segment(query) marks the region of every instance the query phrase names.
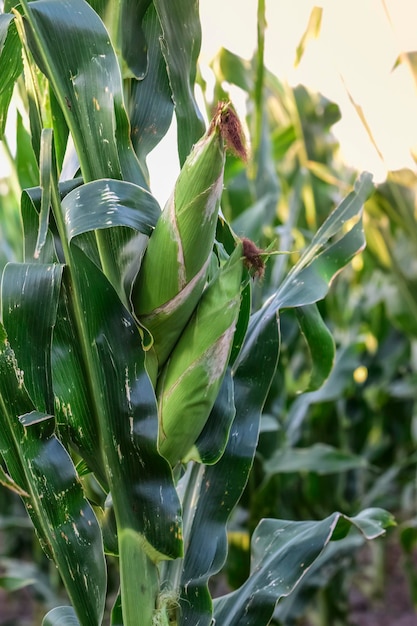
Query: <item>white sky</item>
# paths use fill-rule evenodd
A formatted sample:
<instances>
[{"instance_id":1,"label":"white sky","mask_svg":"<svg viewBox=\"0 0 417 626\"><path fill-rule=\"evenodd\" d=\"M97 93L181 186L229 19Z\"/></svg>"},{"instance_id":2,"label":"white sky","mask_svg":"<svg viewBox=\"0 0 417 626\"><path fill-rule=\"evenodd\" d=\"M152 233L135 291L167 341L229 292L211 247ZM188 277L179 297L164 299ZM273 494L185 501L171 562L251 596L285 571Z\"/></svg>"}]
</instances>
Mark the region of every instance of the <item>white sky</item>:
<instances>
[{"instance_id":1,"label":"white sky","mask_svg":"<svg viewBox=\"0 0 417 626\"><path fill-rule=\"evenodd\" d=\"M417 149L417 91L407 67L403 65L392 71L395 61L401 51L417 50L417 0L384 0L392 23L385 12L382 0L270 0L266 0L268 26L266 36L266 66L279 77L294 86L301 83L335 101L341 108L342 120L332 128L340 143L344 160L359 170L370 170L377 180L384 180L387 169L416 168L410 154L411 148ZM221 46L249 59L256 47L256 22L257 0L199 0L203 31L201 62L204 69ZM162 152L157 149L151 157L152 186L155 194L163 202L175 180L177 169L171 167L176 154L172 140L172 148L167 140ZM296 48L306 28L311 10L316 5L323 7L321 32L318 40L310 40L299 68L294 67ZM376 142L385 159L383 163L371 143L347 93L347 88L357 104L361 106ZM164 171L163 187L160 182L161 165Z\"/></svg>"},{"instance_id":2,"label":"white sky","mask_svg":"<svg viewBox=\"0 0 417 626\"><path fill-rule=\"evenodd\" d=\"M358 169L371 171L377 180L384 180L387 169L416 168L410 156L411 148L417 149L417 91L407 67L401 66L391 71L400 51L417 50L417 0L384 0L392 23L384 11L383 0L277 0L266 0L268 26L266 36L266 64L280 79L294 85L301 83L335 101L341 108L343 120L333 127L345 161ZM203 32L201 63L204 70L222 45L245 58L251 58L256 46L256 22L257 0L199 0ZM152 190L163 205L172 190L178 171L174 128L169 135L151 155L150 162ZM299 67L294 68L295 50L307 25L313 5L324 7L320 39L310 41ZM370 141L348 97L346 88L362 108L377 144L384 157L383 163Z\"/></svg>"},{"instance_id":3,"label":"white sky","mask_svg":"<svg viewBox=\"0 0 417 626\"><path fill-rule=\"evenodd\" d=\"M417 147L417 92L408 69L403 65L392 71L396 59L401 51L417 50L417 0L386 0L385 4L391 19L390 25L382 0L266 0L268 29L266 35L266 65L281 79L286 80L292 85L302 83L322 93L339 104L342 110L342 121L336 128L345 157L360 169L370 169L384 177L385 172L347 95L346 87L364 112L379 148L384 156L388 168L393 169L406 165L414 167L409 153L412 146ZM201 0L201 11L203 26L203 40L202 61L210 59L221 45L245 57L250 57L256 45L256 0ZM300 66L294 68L295 50L307 25L310 12L314 5L324 7L321 32L318 40L310 40Z\"/></svg>"}]
</instances>

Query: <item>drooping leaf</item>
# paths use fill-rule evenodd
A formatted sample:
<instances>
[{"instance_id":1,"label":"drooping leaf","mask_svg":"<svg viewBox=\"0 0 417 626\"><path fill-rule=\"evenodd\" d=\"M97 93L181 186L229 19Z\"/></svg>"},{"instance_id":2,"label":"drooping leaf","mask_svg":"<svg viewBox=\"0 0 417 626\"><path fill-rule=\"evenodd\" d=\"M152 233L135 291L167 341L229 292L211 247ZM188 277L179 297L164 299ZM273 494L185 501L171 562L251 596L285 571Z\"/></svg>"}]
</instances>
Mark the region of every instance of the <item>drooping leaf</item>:
<instances>
[{"instance_id":1,"label":"drooping leaf","mask_svg":"<svg viewBox=\"0 0 417 626\"><path fill-rule=\"evenodd\" d=\"M317 594L317 590L327 587L331 588L334 578L338 573L351 567L358 550L365 544L366 540L363 535L356 533L337 541L331 542L311 566L302 579L288 596L281 598L274 611L273 619L284 624L298 620L307 613Z\"/></svg>"},{"instance_id":2,"label":"drooping leaf","mask_svg":"<svg viewBox=\"0 0 417 626\"><path fill-rule=\"evenodd\" d=\"M64 211L68 240L70 241L75 237L86 232L99 229L105 229L120 226L131 228L144 234L150 236L158 219L160 211L157 201L147 190L132 183L110 179L101 179L83 185L68 193L63 200L62 204Z\"/></svg>"},{"instance_id":3,"label":"drooping leaf","mask_svg":"<svg viewBox=\"0 0 417 626\"><path fill-rule=\"evenodd\" d=\"M68 241L95 230L110 229L104 249L102 240L98 239L98 246L94 237L82 238L77 242L91 260L106 268L107 274L122 300L128 304L132 283L137 273L149 238L160 215L160 208L155 198L143 188L128 182L109 179L101 179L81 186L66 195L62 203L65 219Z\"/></svg>"},{"instance_id":4,"label":"drooping leaf","mask_svg":"<svg viewBox=\"0 0 417 626\"><path fill-rule=\"evenodd\" d=\"M300 62L304 54L308 41L319 36L320 32L323 8L318 6L314 6L311 11L306 29L297 47L296 54L295 66L299 65Z\"/></svg>"},{"instance_id":5,"label":"drooping leaf","mask_svg":"<svg viewBox=\"0 0 417 626\"><path fill-rule=\"evenodd\" d=\"M47 613L42 622L42 626L80 626L80 622L77 617L73 608L69 606L59 606L61 607L56 607Z\"/></svg>"},{"instance_id":6,"label":"drooping leaf","mask_svg":"<svg viewBox=\"0 0 417 626\"><path fill-rule=\"evenodd\" d=\"M276 292L264 305L264 315L273 315L277 309L288 307L297 307L315 303L325 296L334 277L364 246L365 242L361 217L364 203L370 194L373 188L370 174L363 174L356 184L355 188L332 213L319 229L297 263L289 272ZM356 221L345 234L344 225L352 219ZM337 234L339 239L334 240Z\"/></svg>"},{"instance_id":7,"label":"drooping leaf","mask_svg":"<svg viewBox=\"0 0 417 626\"><path fill-rule=\"evenodd\" d=\"M324 384L316 390L304 393L298 396L292 404L289 411L286 428L286 436L288 441L293 445L297 443L301 434L302 425L305 418L311 405L316 403L334 401L343 395L344 390L350 386L352 380L353 372L359 364L359 360L356 345L350 345L345 348L339 349L336 358L335 364L329 376Z\"/></svg>"},{"instance_id":8,"label":"drooping leaf","mask_svg":"<svg viewBox=\"0 0 417 626\"><path fill-rule=\"evenodd\" d=\"M294 588L331 540L336 540L345 537L351 526L355 528L370 540L384 533L384 529L393 523L392 516L381 509L368 509L355 517L349 518L339 513L334 513L323 521L315 522L293 522L270 519L262 520L253 534L252 543L251 576L239 589L215 601L215 619L224 626L266 626L271 618L276 604L280 598L289 595Z\"/></svg>"}]
</instances>

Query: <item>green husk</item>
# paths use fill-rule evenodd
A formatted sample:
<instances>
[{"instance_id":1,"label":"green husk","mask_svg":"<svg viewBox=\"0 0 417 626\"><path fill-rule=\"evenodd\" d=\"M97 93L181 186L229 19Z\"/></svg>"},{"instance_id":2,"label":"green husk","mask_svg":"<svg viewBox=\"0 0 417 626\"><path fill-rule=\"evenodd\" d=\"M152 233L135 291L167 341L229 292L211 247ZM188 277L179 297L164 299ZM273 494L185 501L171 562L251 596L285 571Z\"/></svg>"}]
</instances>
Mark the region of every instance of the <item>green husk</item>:
<instances>
[{"instance_id":1,"label":"green husk","mask_svg":"<svg viewBox=\"0 0 417 626\"><path fill-rule=\"evenodd\" d=\"M229 104L221 103L208 130L189 155L181 171L173 193L158 221L149 243L132 295L132 305L138 320L153 334L154 346L160 367L164 364L199 301L206 282L209 261L214 242L218 212L223 186L223 176L226 145L230 144L231 121L234 129L239 123Z\"/></svg>"},{"instance_id":2,"label":"green husk","mask_svg":"<svg viewBox=\"0 0 417 626\"><path fill-rule=\"evenodd\" d=\"M159 402L159 450L172 465L184 459L191 449L205 425L215 401L226 370L230 355L236 323L240 308L241 286L243 267L242 244L239 244L231 256L205 290L195 311L174 349L160 376L157 391Z\"/></svg>"}]
</instances>

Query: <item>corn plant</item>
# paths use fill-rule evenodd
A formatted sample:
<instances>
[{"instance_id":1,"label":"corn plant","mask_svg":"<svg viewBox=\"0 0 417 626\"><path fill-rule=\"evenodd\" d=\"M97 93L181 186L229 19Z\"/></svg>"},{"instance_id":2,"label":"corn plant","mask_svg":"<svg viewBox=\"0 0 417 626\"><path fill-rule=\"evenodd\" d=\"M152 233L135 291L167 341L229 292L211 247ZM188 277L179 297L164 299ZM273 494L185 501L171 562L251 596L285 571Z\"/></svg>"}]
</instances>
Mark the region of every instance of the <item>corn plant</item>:
<instances>
[{"instance_id":1,"label":"corn plant","mask_svg":"<svg viewBox=\"0 0 417 626\"><path fill-rule=\"evenodd\" d=\"M262 520L253 532L251 574L239 588L213 600L208 580L221 570L227 557L227 523L243 493L256 451L262 410L276 369L280 350L279 310L295 308L314 362L312 385L318 388L333 367L334 347L315 304L326 295L333 277L364 247L362 207L373 186L366 173L330 215L265 302L252 303L253 281L260 281L269 255L246 237L236 235L220 210L226 153L247 161L248 172L256 172L265 142L255 141L249 157L240 123L229 100L217 102L206 128L194 95L201 28L195 0L129 2L70 0L9 1L0 20L1 104L2 133L13 87L25 106L30 124L30 137L39 185L22 190L20 208L24 234L23 261L6 264L1 282L0 420L1 483L21 496L45 553L56 563L71 604L51 609L42 624L102 624L107 597L107 554L118 560L119 590L109 618L112 625L219 624L269 624L278 600L290 594L331 540L344 538L353 526L367 538L379 537L392 519L381 509L367 509L350 518L337 511L321 521ZM181 170L173 192L162 212L150 189L146 157L164 135L175 112Z\"/></svg>"}]
</instances>

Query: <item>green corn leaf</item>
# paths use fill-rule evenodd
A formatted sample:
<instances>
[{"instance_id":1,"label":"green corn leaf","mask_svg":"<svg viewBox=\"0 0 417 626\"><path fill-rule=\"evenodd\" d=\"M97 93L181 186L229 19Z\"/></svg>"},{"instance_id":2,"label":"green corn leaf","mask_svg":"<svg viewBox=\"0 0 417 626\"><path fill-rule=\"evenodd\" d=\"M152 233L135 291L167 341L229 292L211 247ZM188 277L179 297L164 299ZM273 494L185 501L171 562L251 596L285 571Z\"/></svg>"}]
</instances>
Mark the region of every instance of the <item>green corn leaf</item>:
<instances>
[{"instance_id":1,"label":"green corn leaf","mask_svg":"<svg viewBox=\"0 0 417 626\"><path fill-rule=\"evenodd\" d=\"M148 0L122 0L120 7L120 12L118 34L121 39L121 52L124 63L123 72L124 79L127 73L132 74L134 78L140 80L144 78L146 73L150 71L146 36L141 27L142 20L147 9L152 2ZM118 44L119 41L112 39Z\"/></svg>"},{"instance_id":2,"label":"green corn leaf","mask_svg":"<svg viewBox=\"0 0 417 626\"><path fill-rule=\"evenodd\" d=\"M46 264L51 263L58 262L58 253L54 239L54 235L56 235L56 227L51 219L49 223L49 231L47 234L46 241L38 256L36 256L36 245L38 236L39 222L39 215L41 210L42 196L42 190L40 186L26 189L22 192L21 203L21 211L24 235L24 261L33 263L37 262ZM73 189L82 184L82 180L78 178L64 183L60 183L59 188L60 197L62 198Z\"/></svg>"},{"instance_id":3,"label":"green corn leaf","mask_svg":"<svg viewBox=\"0 0 417 626\"><path fill-rule=\"evenodd\" d=\"M16 80L21 74L23 70L23 66L21 50L21 43L16 28L13 15L3 12L0 16L0 74L2 78L0 86L0 140L4 136L7 114L13 91Z\"/></svg>"},{"instance_id":4,"label":"green corn leaf","mask_svg":"<svg viewBox=\"0 0 417 626\"><path fill-rule=\"evenodd\" d=\"M158 454L156 448L158 422L156 402L153 389L145 370L144 357L139 331L131 316L121 303L114 290L100 271L76 246L72 246L72 262L71 271L81 310L74 313L83 316L82 328L85 335L83 339L90 348L88 353L83 355L89 375L92 379L92 398L100 429L103 450L108 467L108 477L117 519L122 529L131 530L148 543L149 554L156 558L177 556L181 549L179 506L168 465ZM145 485L156 482L160 485L164 496L160 499L160 490L147 489ZM161 510L156 523L154 510Z\"/></svg>"},{"instance_id":5,"label":"green corn leaf","mask_svg":"<svg viewBox=\"0 0 417 626\"><path fill-rule=\"evenodd\" d=\"M357 516L350 518L337 512L320 522L296 522L268 519L262 520L253 534L252 543L251 577L237 590L215 601L215 620L225 626L268 626L276 604L280 598L288 595L320 556L323 550L331 541L344 537L352 526L368 539L372 539L383 534L385 528L393 524L392 516L381 509L368 509Z\"/></svg>"},{"instance_id":6,"label":"green corn leaf","mask_svg":"<svg viewBox=\"0 0 417 626\"><path fill-rule=\"evenodd\" d=\"M22 192L22 196L20 209L22 217L24 237L24 260L31 263L54 263L58 262L58 257L62 258L62 253L60 243L57 250L57 232L55 223L51 218L49 222L49 230L47 234L45 243L38 256L36 254L36 246L38 238L39 226L39 215L41 210L42 200L42 187L32 187ZM82 184L82 180L79 177L59 184L59 195L61 199L63 198L71 191Z\"/></svg>"},{"instance_id":7,"label":"green corn leaf","mask_svg":"<svg viewBox=\"0 0 417 626\"><path fill-rule=\"evenodd\" d=\"M118 56L124 79L142 80L149 71L147 39L143 30L143 18L152 0L125 0L115 3L111 0L92 0L88 3L101 18L105 24Z\"/></svg>"},{"instance_id":8,"label":"green corn leaf","mask_svg":"<svg viewBox=\"0 0 417 626\"><path fill-rule=\"evenodd\" d=\"M143 80L131 80L129 86L129 112L131 127L131 135L132 143L143 169L147 172L146 163L146 158L148 154L159 142L166 133L171 123L174 107L165 60L162 54L160 42L162 32L159 20L155 9L155 5L151 2L143 18L142 27L147 44L148 68Z\"/></svg>"},{"instance_id":9,"label":"green corn leaf","mask_svg":"<svg viewBox=\"0 0 417 626\"><path fill-rule=\"evenodd\" d=\"M133 229L149 236L152 232L159 217L159 206L155 198L143 188L132 183L110 179L101 179L81 186L66 195L62 203L64 211L68 240L88 231L123 226Z\"/></svg>"},{"instance_id":10,"label":"green corn leaf","mask_svg":"<svg viewBox=\"0 0 417 626\"><path fill-rule=\"evenodd\" d=\"M50 349L52 341L52 335L55 324L63 269L62 265L25 264L7 264L3 274L1 288L2 318L19 363L25 374L25 385L36 406L41 410L51 413L54 411L54 403Z\"/></svg>"},{"instance_id":11,"label":"green corn leaf","mask_svg":"<svg viewBox=\"0 0 417 626\"><path fill-rule=\"evenodd\" d=\"M95 626L101 624L104 608L106 589L106 572L100 528L93 511L84 495L73 464L67 452L53 433L54 421L50 415L36 411L24 387L24 374L19 366L1 328L2 340L0 355L0 409L2 420L2 428L0 434L0 450L11 476L26 493L23 498L27 510L33 521L44 549L52 556L57 564L74 607L84 624Z\"/></svg>"},{"instance_id":12,"label":"green corn leaf","mask_svg":"<svg viewBox=\"0 0 417 626\"><path fill-rule=\"evenodd\" d=\"M131 181L146 187L144 176L132 148L129 135L129 124L123 101L122 84L119 66L106 29L98 16L84 0L44 0L40 2L30 2L23 0L25 30L29 46L38 66L49 80L74 141L83 177L85 182L106 177Z\"/></svg>"},{"instance_id":13,"label":"green corn leaf","mask_svg":"<svg viewBox=\"0 0 417 626\"><path fill-rule=\"evenodd\" d=\"M358 553L367 541L361 533L355 533L337 541L332 541L326 548L305 574L300 584L295 587L289 596L281 598L274 611L273 620L285 624L298 619L310 610L312 597L317 593L317 589L332 584L335 578L339 574L350 564L353 555Z\"/></svg>"},{"instance_id":14,"label":"green corn leaf","mask_svg":"<svg viewBox=\"0 0 417 626\"><path fill-rule=\"evenodd\" d=\"M16 171L21 188L24 189L37 185L39 181L39 170L33 149L30 135L24 126L21 114L17 111L16 136L16 150L15 161Z\"/></svg>"},{"instance_id":15,"label":"green corn leaf","mask_svg":"<svg viewBox=\"0 0 417 626\"><path fill-rule=\"evenodd\" d=\"M371 174L363 174L356 183L355 188L332 213L319 229L298 262L290 271L276 292L265 304L263 308L265 315L274 315L277 309L303 306L317 302L325 296L334 277L365 245L362 221L363 205L373 190ZM344 232L344 225L356 219L356 221L347 232ZM337 234L339 238L334 242Z\"/></svg>"},{"instance_id":16,"label":"green corn leaf","mask_svg":"<svg viewBox=\"0 0 417 626\"><path fill-rule=\"evenodd\" d=\"M227 543L226 524L245 487L256 449L261 412L277 365L279 346L279 330L276 318L265 318L263 322L250 326L244 348L233 371L235 392L236 413L225 450L220 460L215 465L195 465L179 486L179 490L183 492L185 557L183 564L176 562L165 563L161 573L175 591L179 587L181 622L209 626L212 622L212 602L208 587L208 579L220 570L225 561L227 553Z\"/></svg>"},{"instance_id":17,"label":"green corn leaf","mask_svg":"<svg viewBox=\"0 0 417 626\"><path fill-rule=\"evenodd\" d=\"M322 386L329 376L334 365L335 353L335 346L333 338L329 330L325 324L316 305L312 304L296 308L296 313L300 328L307 343L312 359L312 370L309 383L306 392L314 391Z\"/></svg>"},{"instance_id":18,"label":"green corn leaf","mask_svg":"<svg viewBox=\"0 0 417 626\"><path fill-rule=\"evenodd\" d=\"M158 587L157 573L155 562L165 558L175 558L182 554L181 520L180 507L169 466L157 452L157 433L158 429L157 406L153 388L145 369L145 356L139 331L133 319L102 272L75 244L69 254L71 281L68 293L72 320L69 326L63 318L57 328L53 349L59 355L54 367L60 367L57 403L64 408L70 406L74 429L78 427L94 438L94 427L98 433L96 437L105 467L105 478L110 490L117 528L124 619L129 623L137 623L140 618L150 622ZM88 397L81 409L91 409L86 415L75 415L76 406L71 406L72 398L84 395ZM65 377L76 370L78 358L80 375L74 376L70 386L65 385ZM65 344L71 348L70 358ZM78 441L83 446L83 436ZM89 428L88 420L94 424Z\"/></svg>"},{"instance_id":19,"label":"green corn leaf","mask_svg":"<svg viewBox=\"0 0 417 626\"><path fill-rule=\"evenodd\" d=\"M195 98L194 87L196 77L197 61L201 45L201 29L197 0L184 0L173 7L172 3L168 0L153 0L162 28L162 37L161 41L162 49L165 59L174 102L178 133L178 149L181 165L183 165L193 146L204 132L204 123Z\"/></svg>"},{"instance_id":20,"label":"green corn leaf","mask_svg":"<svg viewBox=\"0 0 417 626\"><path fill-rule=\"evenodd\" d=\"M42 622L42 626L82 626L78 619L72 607L66 606L59 606L61 607L56 607L47 613Z\"/></svg>"},{"instance_id":21,"label":"green corn leaf","mask_svg":"<svg viewBox=\"0 0 417 626\"><path fill-rule=\"evenodd\" d=\"M234 401L234 386L230 365L226 371L223 379L213 407L202 430L195 443L193 450L196 459L206 464L212 464L217 462L222 455L228 440L230 430L236 411Z\"/></svg>"},{"instance_id":22,"label":"green corn leaf","mask_svg":"<svg viewBox=\"0 0 417 626\"><path fill-rule=\"evenodd\" d=\"M174 465L188 455L200 461L198 450L191 450L206 423L220 388L230 356L235 328L240 306L240 292L243 268L242 245L238 245L230 258L206 289L194 313L174 349L161 374L157 390L159 401L159 448L161 453Z\"/></svg>"},{"instance_id":23,"label":"green corn leaf","mask_svg":"<svg viewBox=\"0 0 417 626\"><path fill-rule=\"evenodd\" d=\"M96 230L111 229L108 235L107 242L110 247L100 255L102 262L106 262L108 276L122 300L128 305L133 281L137 274L147 243L160 215L160 208L155 198L143 188L128 182L109 179L101 179L79 187L66 195L62 202L68 241L76 238L77 243L91 259L99 265L95 237L78 237Z\"/></svg>"},{"instance_id":24,"label":"green corn leaf","mask_svg":"<svg viewBox=\"0 0 417 626\"><path fill-rule=\"evenodd\" d=\"M108 483L106 475L99 431L99 424L90 387L90 376L81 345L76 339L78 332L74 307L71 294L72 290L68 272L65 272L63 280L52 344L51 358L55 404L55 414L60 433L64 440L70 443L81 456L95 475L100 484L108 489Z\"/></svg>"},{"instance_id":25,"label":"green corn leaf","mask_svg":"<svg viewBox=\"0 0 417 626\"><path fill-rule=\"evenodd\" d=\"M123 598L127 621L135 622L139 611L151 618L157 591L157 572L154 562L162 558L178 557L182 550L180 507L169 466L157 451L158 418L154 390L145 370L141 336L133 319L100 269L74 244L69 248L66 239L61 240L68 265L60 302L52 347L55 402L62 432L67 428L80 453L89 461L96 451L95 469L99 480L110 488L117 522ZM54 214L59 230L63 230L58 190L52 185ZM137 595L137 578L132 574L139 569L143 577L140 602ZM31 286L26 284L22 294L22 307ZM59 562L63 579L68 573L65 563ZM156 481L159 486L157 491L148 486Z\"/></svg>"},{"instance_id":26,"label":"green corn leaf","mask_svg":"<svg viewBox=\"0 0 417 626\"><path fill-rule=\"evenodd\" d=\"M368 464L365 458L335 448L325 444L316 444L307 448L299 448L291 447L277 450L270 458L265 461L263 466L268 476L279 473L302 472L315 472L320 475L342 472L354 469L366 468Z\"/></svg>"},{"instance_id":27,"label":"green corn leaf","mask_svg":"<svg viewBox=\"0 0 417 626\"><path fill-rule=\"evenodd\" d=\"M53 135L51 129L43 129L41 134L40 165L40 186L42 191L41 198L41 205L39 215L39 225L35 251L34 255L35 259L39 257L47 239L49 219L49 214L51 203L51 171L53 143Z\"/></svg>"},{"instance_id":28,"label":"green corn leaf","mask_svg":"<svg viewBox=\"0 0 417 626\"><path fill-rule=\"evenodd\" d=\"M243 59L232 52L222 47L212 63L213 68L217 76L219 81L226 81L239 87L244 91L248 93L251 93L254 87L253 74L253 69L250 62Z\"/></svg>"},{"instance_id":29,"label":"green corn leaf","mask_svg":"<svg viewBox=\"0 0 417 626\"><path fill-rule=\"evenodd\" d=\"M50 86L48 91L54 137L54 146L58 171L61 172L67 147L69 135L69 129L65 118L64 111L62 110L53 90Z\"/></svg>"},{"instance_id":30,"label":"green corn leaf","mask_svg":"<svg viewBox=\"0 0 417 626\"><path fill-rule=\"evenodd\" d=\"M311 405L323 402L334 402L343 395L350 386L354 370L360 365L360 361L356 344L353 344L338 350L334 366L330 374L323 385L316 390L300 394L291 405L288 414L287 422L285 427L286 435L286 440L293 446L297 444L301 435L303 422L307 415Z\"/></svg>"}]
</instances>

